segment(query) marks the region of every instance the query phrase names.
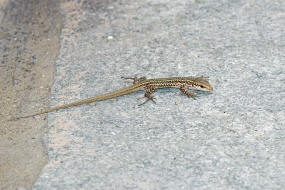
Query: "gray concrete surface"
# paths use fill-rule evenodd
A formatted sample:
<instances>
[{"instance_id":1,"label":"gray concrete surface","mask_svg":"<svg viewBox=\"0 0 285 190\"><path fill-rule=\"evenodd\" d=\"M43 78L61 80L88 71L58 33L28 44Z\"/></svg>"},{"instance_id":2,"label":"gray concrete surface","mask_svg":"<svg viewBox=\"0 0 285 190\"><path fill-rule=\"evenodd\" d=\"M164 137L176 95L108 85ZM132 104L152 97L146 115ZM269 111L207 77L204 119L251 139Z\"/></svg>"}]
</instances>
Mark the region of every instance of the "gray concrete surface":
<instances>
[{"instance_id":1,"label":"gray concrete surface","mask_svg":"<svg viewBox=\"0 0 285 190\"><path fill-rule=\"evenodd\" d=\"M25 120L8 120L14 117L22 115L39 109L48 106L49 97L55 71L55 61L59 52L61 27L60 3L56 0L51 0L47 1L43 0L0 0L0 190L31 189L40 174L42 169L48 163L48 157L43 140L43 136L48 130L47 120L42 119L38 120L31 119Z\"/></svg>"},{"instance_id":2,"label":"gray concrete surface","mask_svg":"<svg viewBox=\"0 0 285 190\"><path fill-rule=\"evenodd\" d=\"M97 103L95 107L91 104L60 111L48 115L49 129L44 138L49 160L32 188L41 190L54 189L283 189L285 184L285 84L285 1L250 0L224 1L187 0L141 1L88 1L61 1L61 10L64 20L61 38L61 49L57 61L57 69L54 85L52 89L51 106L57 105L101 94L127 86L128 82L120 79L121 76L145 76L149 78L175 76L208 76L214 88L213 94L201 93L196 101L188 98L175 89L164 89L156 91L157 104L149 103L141 107L137 106L142 101L143 92ZM31 120L43 120L44 115Z\"/></svg>"},{"instance_id":3,"label":"gray concrete surface","mask_svg":"<svg viewBox=\"0 0 285 190\"><path fill-rule=\"evenodd\" d=\"M52 105L57 105L111 91L129 85L126 81L121 80L120 76L145 76L149 78L156 77L200 75L208 76L215 90L212 94L200 93L197 101L188 98L175 89L158 90L155 94L157 104L149 103L141 107L137 106L141 101L136 99L144 94L138 93L107 101L96 103L98 106L87 105L49 114L50 129L45 139L48 149L49 161L35 185L34 189L283 189L285 182L285 117L285 84L285 30L285 1L261 1L257 0L223 1L138 1L123 1L95 4L91 1L80 6L80 21L71 34L63 28L61 53L57 61L57 72L52 94ZM65 22L69 23L73 18L67 16Z\"/></svg>"}]
</instances>

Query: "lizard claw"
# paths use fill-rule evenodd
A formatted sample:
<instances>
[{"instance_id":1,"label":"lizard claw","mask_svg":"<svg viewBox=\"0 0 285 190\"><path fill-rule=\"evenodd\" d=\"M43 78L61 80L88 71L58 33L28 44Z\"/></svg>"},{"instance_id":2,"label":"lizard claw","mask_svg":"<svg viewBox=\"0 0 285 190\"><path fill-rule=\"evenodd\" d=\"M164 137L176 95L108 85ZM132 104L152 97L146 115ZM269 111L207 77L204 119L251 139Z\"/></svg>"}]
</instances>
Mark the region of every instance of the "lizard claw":
<instances>
[{"instance_id":1,"label":"lizard claw","mask_svg":"<svg viewBox=\"0 0 285 190\"><path fill-rule=\"evenodd\" d=\"M141 106L148 102L150 100L154 103L156 104L156 100L155 102L156 98L155 98L151 96L152 97L147 97L147 100L146 100L142 103L137 106ZM140 99L141 99L141 98L140 97Z\"/></svg>"}]
</instances>

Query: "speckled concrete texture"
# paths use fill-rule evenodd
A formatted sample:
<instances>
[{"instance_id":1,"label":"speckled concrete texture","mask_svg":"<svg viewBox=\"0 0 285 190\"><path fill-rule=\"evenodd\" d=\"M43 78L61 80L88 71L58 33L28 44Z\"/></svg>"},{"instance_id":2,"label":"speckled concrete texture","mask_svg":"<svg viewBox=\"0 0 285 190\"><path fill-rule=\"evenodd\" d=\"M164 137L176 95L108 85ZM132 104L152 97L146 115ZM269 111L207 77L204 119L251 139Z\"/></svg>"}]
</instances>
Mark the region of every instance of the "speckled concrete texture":
<instances>
[{"instance_id":1,"label":"speckled concrete texture","mask_svg":"<svg viewBox=\"0 0 285 190\"><path fill-rule=\"evenodd\" d=\"M49 131L45 138L45 143L48 148L49 162L45 167L40 177L34 185L34 189L42 190L61 189L229 189L283 189L285 184L285 55L285 1L245 0L226 1L214 0L182 0L178 1L168 0L136 0L130 1L98 1L66 2L62 4L64 23L61 38L61 50L57 62L57 71L52 93L51 106L58 105L112 91L130 85L127 81L121 80L120 76L144 76L148 78L178 76L208 76L215 90L212 94L200 93L197 100L190 99L176 89L159 89L154 95L157 99L156 105L150 102L141 107L137 105L142 102L143 91L110 100L64 110L49 114Z\"/></svg>"},{"instance_id":2,"label":"speckled concrete texture","mask_svg":"<svg viewBox=\"0 0 285 190\"><path fill-rule=\"evenodd\" d=\"M13 118L29 113L47 106L50 98L50 90L53 85L53 79L56 69L55 64L60 48L60 35L62 22L60 12L60 3L56 0L0 0L0 190L16 190L31 189L33 185L38 178L43 168L48 163L48 158L43 139L43 135L47 133L48 125L47 120L41 119L10 120Z\"/></svg>"}]
</instances>

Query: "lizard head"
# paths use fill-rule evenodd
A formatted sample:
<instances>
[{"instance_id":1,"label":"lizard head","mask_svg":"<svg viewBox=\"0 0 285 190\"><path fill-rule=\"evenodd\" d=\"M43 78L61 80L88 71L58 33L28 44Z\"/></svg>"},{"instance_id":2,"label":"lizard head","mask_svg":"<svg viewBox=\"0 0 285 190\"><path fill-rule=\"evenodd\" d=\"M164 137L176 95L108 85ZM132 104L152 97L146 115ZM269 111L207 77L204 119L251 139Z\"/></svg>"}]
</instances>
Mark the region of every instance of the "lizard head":
<instances>
[{"instance_id":1,"label":"lizard head","mask_svg":"<svg viewBox=\"0 0 285 190\"><path fill-rule=\"evenodd\" d=\"M206 78L202 76L200 77L189 77L191 78L191 82L188 83L188 88L197 90L206 91L213 91L213 87L210 84L207 78Z\"/></svg>"}]
</instances>

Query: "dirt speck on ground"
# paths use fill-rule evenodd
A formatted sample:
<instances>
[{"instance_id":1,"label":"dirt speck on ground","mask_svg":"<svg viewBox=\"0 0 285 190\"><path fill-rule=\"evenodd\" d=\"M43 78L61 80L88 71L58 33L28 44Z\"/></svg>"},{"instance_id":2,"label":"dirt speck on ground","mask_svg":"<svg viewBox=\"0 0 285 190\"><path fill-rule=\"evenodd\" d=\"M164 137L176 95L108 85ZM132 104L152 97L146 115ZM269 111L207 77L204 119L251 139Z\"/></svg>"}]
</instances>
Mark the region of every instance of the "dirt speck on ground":
<instances>
[{"instance_id":1,"label":"dirt speck on ground","mask_svg":"<svg viewBox=\"0 0 285 190\"><path fill-rule=\"evenodd\" d=\"M46 150L42 141L43 136L47 128L46 116L41 116L41 119L35 118L22 119L14 121L8 120L15 117L32 113L48 106L48 101L55 71L55 63L60 47L60 36L62 25L62 18L60 12L60 2L56 0L47 1L43 0L38 1L32 0L0 0L0 62L0 133L0 189L15 189L20 188L31 189L32 185L38 177L42 169L47 162L47 157Z\"/></svg>"}]
</instances>

